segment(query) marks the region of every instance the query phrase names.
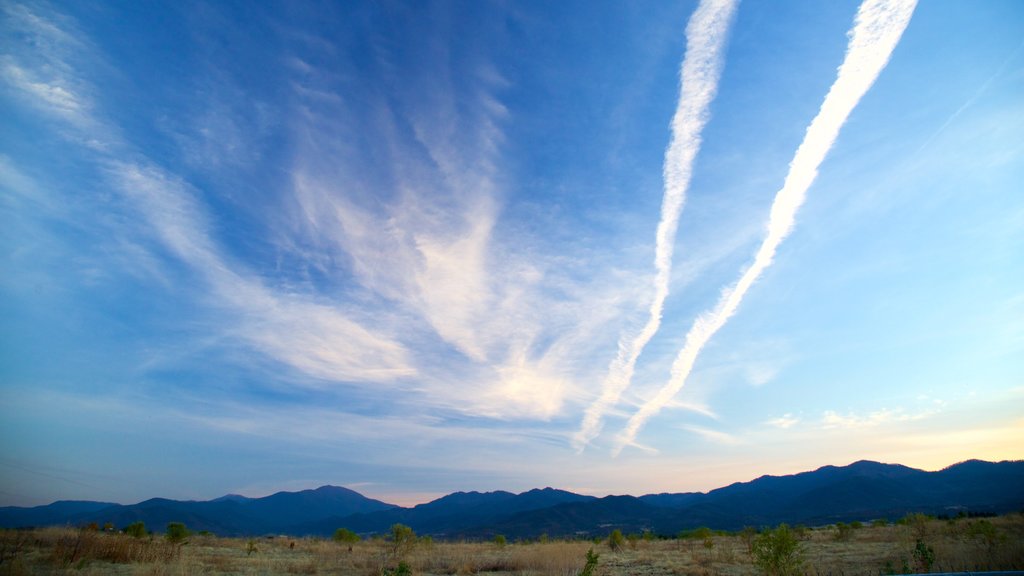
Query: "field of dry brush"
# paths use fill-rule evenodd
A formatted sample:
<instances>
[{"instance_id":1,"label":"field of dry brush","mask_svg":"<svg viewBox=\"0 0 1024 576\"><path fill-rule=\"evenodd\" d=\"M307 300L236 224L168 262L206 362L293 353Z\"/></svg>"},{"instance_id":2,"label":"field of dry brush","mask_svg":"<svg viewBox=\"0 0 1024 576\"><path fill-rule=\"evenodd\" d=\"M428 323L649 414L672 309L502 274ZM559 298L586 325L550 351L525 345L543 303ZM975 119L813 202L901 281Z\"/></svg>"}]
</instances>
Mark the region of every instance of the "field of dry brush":
<instances>
[{"instance_id":1,"label":"field of dry brush","mask_svg":"<svg viewBox=\"0 0 1024 576\"><path fill-rule=\"evenodd\" d=\"M44 574L181 576L200 575L265 575L288 574L378 576L420 576L472 574L578 576L585 567L587 551L591 549L600 556L592 576L721 575L757 575L765 572L756 565L751 550L752 534L740 534L670 539L630 538L621 549L613 552L606 541L553 541L503 544L419 541L401 549L384 538L347 544L322 539L278 537L254 539L221 538L208 535L192 535L184 545L172 544L158 534L136 539L126 534L74 528L47 528L37 530L0 530L0 575L27 575ZM802 564L797 573L816 575L873 575L922 571L919 541L931 554L930 571L1024 570L1024 513L989 519L930 520L902 525L872 525L841 531L834 526L798 531Z\"/></svg>"}]
</instances>

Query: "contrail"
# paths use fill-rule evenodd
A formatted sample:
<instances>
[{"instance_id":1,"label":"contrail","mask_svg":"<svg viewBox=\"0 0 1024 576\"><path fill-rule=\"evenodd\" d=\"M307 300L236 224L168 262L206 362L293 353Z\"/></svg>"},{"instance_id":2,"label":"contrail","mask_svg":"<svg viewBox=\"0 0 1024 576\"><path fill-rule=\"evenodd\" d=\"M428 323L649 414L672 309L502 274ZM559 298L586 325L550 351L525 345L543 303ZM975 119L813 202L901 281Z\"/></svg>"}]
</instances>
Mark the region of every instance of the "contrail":
<instances>
[{"instance_id":1,"label":"contrail","mask_svg":"<svg viewBox=\"0 0 1024 576\"><path fill-rule=\"evenodd\" d=\"M668 295L674 244L680 216L691 177L693 163L701 144L701 132L709 117L708 106L715 96L723 64L723 50L738 0L703 0L689 20L686 30L687 42L685 56L681 65L680 95L672 123L670 144L666 151L663 170L664 190L660 219L656 233L655 267L655 296L650 308L649 318L643 329L630 340L620 339L617 357L612 361L599 398L589 406L573 442L577 450L582 450L600 431L604 414L617 403L622 392L630 385L636 363L645 346L659 329L664 303Z\"/></svg>"},{"instance_id":2,"label":"contrail","mask_svg":"<svg viewBox=\"0 0 1024 576\"><path fill-rule=\"evenodd\" d=\"M842 126L855 106L871 86L888 61L911 17L917 0L865 0L858 10L844 61L818 113L807 129L805 136L792 161L782 189L776 195L770 213L767 234L751 266L743 272L737 283L724 291L715 307L699 316L687 334L684 346L673 364L669 381L633 415L620 435L613 453L618 454L625 445L634 443L636 436L648 419L660 411L683 387L702 348L736 311L749 288L771 263L779 245L792 229L796 212L804 201L807 190L816 177L818 168L835 141Z\"/></svg>"}]
</instances>

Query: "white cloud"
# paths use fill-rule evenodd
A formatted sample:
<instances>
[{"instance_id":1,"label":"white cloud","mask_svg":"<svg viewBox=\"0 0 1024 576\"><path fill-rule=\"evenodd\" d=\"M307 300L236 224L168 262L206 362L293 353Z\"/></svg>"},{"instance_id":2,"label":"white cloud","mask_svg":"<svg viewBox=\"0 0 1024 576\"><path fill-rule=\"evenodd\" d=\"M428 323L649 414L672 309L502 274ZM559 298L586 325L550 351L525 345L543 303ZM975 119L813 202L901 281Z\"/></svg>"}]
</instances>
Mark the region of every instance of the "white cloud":
<instances>
[{"instance_id":1,"label":"white cloud","mask_svg":"<svg viewBox=\"0 0 1024 576\"><path fill-rule=\"evenodd\" d=\"M916 5L916 0L865 0L858 10L844 62L817 115L812 121L792 161L783 188L777 193L771 209L766 237L760 247L751 266L744 271L736 284L724 290L716 306L698 317L687 334L684 347L679 353L672 367L670 380L631 417L618 439L617 454L624 445L631 444L648 419L657 414L684 385L703 347L737 310L748 290L771 263L780 244L793 228L796 214L817 174L818 168L835 141L846 119L886 65L910 19Z\"/></svg>"},{"instance_id":2,"label":"white cloud","mask_svg":"<svg viewBox=\"0 0 1024 576\"><path fill-rule=\"evenodd\" d=\"M656 232L654 298L650 305L648 321L637 334L621 337L617 356L610 365L599 396L586 410L579 430L572 440L579 451L600 433L606 412L618 402L623 392L630 387L638 359L659 328L672 274L672 263L675 239L692 173L693 164L701 144L701 133L709 118L709 107L716 94L723 63L724 45L738 2L734 0L703 0L691 17L686 29L687 45L681 68L680 93L672 123L672 139L665 153L664 168L664 193L660 219Z\"/></svg>"}]
</instances>

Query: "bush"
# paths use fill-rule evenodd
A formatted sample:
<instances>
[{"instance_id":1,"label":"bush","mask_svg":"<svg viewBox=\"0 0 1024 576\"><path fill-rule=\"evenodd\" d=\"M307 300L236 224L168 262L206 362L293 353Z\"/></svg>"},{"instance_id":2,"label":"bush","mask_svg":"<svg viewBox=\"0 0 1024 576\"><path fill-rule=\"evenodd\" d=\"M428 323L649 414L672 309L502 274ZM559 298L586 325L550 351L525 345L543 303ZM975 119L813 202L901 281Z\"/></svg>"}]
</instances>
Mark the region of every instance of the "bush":
<instances>
[{"instance_id":1,"label":"bush","mask_svg":"<svg viewBox=\"0 0 1024 576\"><path fill-rule=\"evenodd\" d=\"M852 534L852 526L842 522L835 523L836 533L833 538L838 541L844 541L849 539Z\"/></svg>"},{"instance_id":2,"label":"bush","mask_svg":"<svg viewBox=\"0 0 1024 576\"><path fill-rule=\"evenodd\" d=\"M332 536L333 540L340 543L350 544L355 543L360 541L360 538L357 534L350 530L345 528L338 528Z\"/></svg>"},{"instance_id":3,"label":"bush","mask_svg":"<svg viewBox=\"0 0 1024 576\"><path fill-rule=\"evenodd\" d=\"M391 537L393 552L397 555L401 555L406 553L416 544L417 536L411 527L397 523L391 526Z\"/></svg>"},{"instance_id":4,"label":"bush","mask_svg":"<svg viewBox=\"0 0 1024 576\"><path fill-rule=\"evenodd\" d=\"M586 562L584 568L579 572L579 576L593 576L598 564L599 555L595 553L591 547L586 554Z\"/></svg>"},{"instance_id":5,"label":"bush","mask_svg":"<svg viewBox=\"0 0 1024 576\"><path fill-rule=\"evenodd\" d=\"M981 520L967 524L966 535L973 540L978 546L983 548L991 555L999 544L1006 539L1005 535L1000 533L996 526L987 520Z\"/></svg>"},{"instance_id":6,"label":"bush","mask_svg":"<svg viewBox=\"0 0 1024 576\"><path fill-rule=\"evenodd\" d=\"M935 561L934 549L919 538L912 553L915 563L915 568L919 571L930 572L931 568Z\"/></svg>"},{"instance_id":7,"label":"bush","mask_svg":"<svg viewBox=\"0 0 1024 576\"><path fill-rule=\"evenodd\" d=\"M186 544L185 540L189 535L190 533L182 522L170 522L167 526L165 537L167 541L173 544Z\"/></svg>"},{"instance_id":8,"label":"bush","mask_svg":"<svg viewBox=\"0 0 1024 576\"><path fill-rule=\"evenodd\" d=\"M622 533L619 529L615 529L609 534L608 538L608 542L609 548L613 551L618 551L622 550L625 544L625 540Z\"/></svg>"},{"instance_id":9,"label":"bush","mask_svg":"<svg viewBox=\"0 0 1024 576\"><path fill-rule=\"evenodd\" d=\"M494 536L493 541L496 545L501 546L505 546L507 542L507 540L505 536L500 534Z\"/></svg>"},{"instance_id":10,"label":"bush","mask_svg":"<svg viewBox=\"0 0 1024 576\"><path fill-rule=\"evenodd\" d=\"M141 538L146 536L147 532L144 524L142 521L138 521L128 525L124 530L125 534L137 538Z\"/></svg>"},{"instance_id":11,"label":"bush","mask_svg":"<svg viewBox=\"0 0 1024 576\"><path fill-rule=\"evenodd\" d=\"M927 535L928 529L928 525L930 518L924 514L920 513L910 513L898 521L897 523L903 525L908 526L916 540L923 540Z\"/></svg>"},{"instance_id":12,"label":"bush","mask_svg":"<svg viewBox=\"0 0 1024 576\"><path fill-rule=\"evenodd\" d=\"M799 574L803 563L802 549L795 535L786 524L780 524L776 529L765 531L756 538L753 545L753 554L755 563L767 576L789 576Z\"/></svg>"},{"instance_id":13,"label":"bush","mask_svg":"<svg viewBox=\"0 0 1024 576\"><path fill-rule=\"evenodd\" d=\"M381 571L382 576L412 576L412 570L409 564L402 560L395 569L388 569L386 568Z\"/></svg>"}]
</instances>

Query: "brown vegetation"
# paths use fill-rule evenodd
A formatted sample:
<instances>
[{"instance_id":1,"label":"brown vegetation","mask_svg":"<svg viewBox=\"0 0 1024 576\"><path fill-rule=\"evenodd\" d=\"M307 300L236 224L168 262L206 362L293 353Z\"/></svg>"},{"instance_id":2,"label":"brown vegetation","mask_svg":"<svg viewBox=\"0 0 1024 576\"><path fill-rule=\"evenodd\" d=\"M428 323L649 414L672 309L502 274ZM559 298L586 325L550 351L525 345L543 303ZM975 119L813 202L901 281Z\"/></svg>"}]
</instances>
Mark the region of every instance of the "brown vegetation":
<instances>
[{"instance_id":1,"label":"brown vegetation","mask_svg":"<svg viewBox=\"0 0 1024 576\"><path fill-rule=\"evenodd\" d=\"M371 576L408 574L420 576L481 574L511 576L576 576L586 567L588 549L600 555L594 574L600 576L710 575L751 576L763 573L753 559L751 530L729 536L709 532L680 539L632 538L617 551L610 550L607 537L599 543L588 541L550 541L514 544L433 542L421 539L405 547L381 538L351 543L326 539L288 538L236 539L202 535L191 536L187 544L177 545L158 535L141 538L95 529L48 528L26 531L0 530L0 575L55 574L173 576L207 575L336 574ZM939 520L913 516L899 526L879 523L851 528L792 529L799 539L802 563L797 573L812 574L878 575L923 570L940 571L1024 569L1024 515L1016 514L999 518Z\"/></svg>"}]
</instances>

